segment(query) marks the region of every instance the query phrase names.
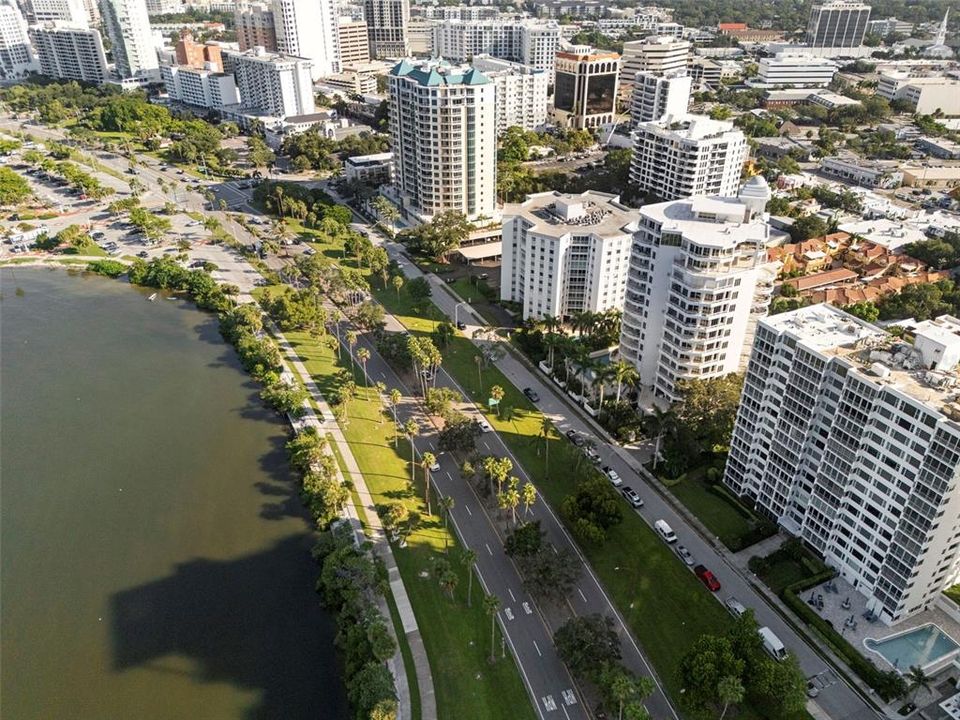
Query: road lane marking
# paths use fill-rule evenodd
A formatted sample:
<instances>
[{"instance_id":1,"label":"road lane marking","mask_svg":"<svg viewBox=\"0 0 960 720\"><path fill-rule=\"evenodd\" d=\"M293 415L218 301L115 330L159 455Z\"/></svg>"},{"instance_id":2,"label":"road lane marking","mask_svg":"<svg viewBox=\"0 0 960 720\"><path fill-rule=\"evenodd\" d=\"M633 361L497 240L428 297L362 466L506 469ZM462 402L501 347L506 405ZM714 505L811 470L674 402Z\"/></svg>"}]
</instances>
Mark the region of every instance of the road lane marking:
<instances>
[{"instance_id":1,"label":"road lane marking","mask_svg":"<svg viewBox=\"0 0 960 720\"><path fill-rule=\"evenodd\" d=\"M536 641L534 639L533 644L540 657L542 657L542 653Z\"/></svg>"},{"instance_id":2,"label":"road lane marking","mask_svg":"<svg viewBox=\"0 0 960 720\"><path fill-rule=\"evenodd\" d=\"M450 481L452 482L453 480L451 473L449 471L445 471L447 472L445 473Z\"/></svg>"},{"instance_id":3,"label":"road lane marking","mask_svg":"<svg viewBox=\"0 0 960 720\"><path fill-rule=\"evenodd\" d=\"M577 701L574 691L571 689L567 689L562 691L562 695L565 705L576 705Z\"/></svg>"},{"instance_id":4,"label":"road lane marking","mask_svg":"<svg viewBox=\"0 0 960 720\"><path fill-rule=\"evenodd\" d=\"M532 614L532 610L528 602L524 601L522 604L524 611L526 615Z\"/></svg>"},{"instance_id":5,"label":"road lane marking","mask_svg":"<svg viewBox=\"0 0 960 720\"><path fill-rule=\"evenodd\" d=\"M488 553L492 558L493 554L492 551L489 545L490 544L485 543L485 544L486 549Z\"/></svg>"},{"instance_id":6,"label":"road lane marking","mask_svg":"<svg viewBox=\"0 0 960 720\"><path fill-rule=\"evenodd\" d=\"M508 607L504 609L504 613L508 619L510 621L514 620L514 616L512 610Z\"/></svg>"},{"instance_id":7,"label":"road lane marking","mask_svg":"<svg viewBox=\"0 0 960 720\"><path fill-rule=\"evenodd\" d=\"M587 599L584 594L581 588L580 589L578 585L577 590L581 597L584 602L587 602Z\"/></svg>"},{"instance_id":8,"label":"road lane marking","mask_svg":"<svg viewBox=\"0 0 960 720\"><path fill-rule=\"evenodd\" d=\"M554 700L552 695L545 695L541 699L546 710L549 712L555 711L557 708L556 702Z\"/></svg>"},{"instance_id":9,"label":"road lane marking","mask_svg":"<svg viewBox=\"0 0 960 720\"><path fill-rule=\"evenodd\" d=\"M468 515L472 516L472 512L469 507L468 505L464 505L464 509L465 509Z\"/></svg>"},{"instance_id":10,"label":"road lane marking","mask_svg":"<svg viewBox=\"0 0 960 720\"><path fill-rule=\"evenodd\" d=\"M508 592L513 602L516 602L516 599L512 591L512 589L508 588Z\"/></svg>"},{"instance_id":11,"label":"road lane marking","mask_svg":"<svg viewBox=\"0 0 960 720\"><path fill-rule=\"evenodd\" d=\"M566 709L566 706L561 706L565 716L566 716L567 720L570 720L570 717Z\"/></svg>"},{"instance_id":12,"label":"road lane marking","mask_svg":"<svg viewBox=\"0 0 960 720\"><path fill-rule=\"evenodd\" d=\"M551 544L551 548L555 554L558 554L558 550L557 550L556 546L555 546Z\"/></svg>"}]
</instances>

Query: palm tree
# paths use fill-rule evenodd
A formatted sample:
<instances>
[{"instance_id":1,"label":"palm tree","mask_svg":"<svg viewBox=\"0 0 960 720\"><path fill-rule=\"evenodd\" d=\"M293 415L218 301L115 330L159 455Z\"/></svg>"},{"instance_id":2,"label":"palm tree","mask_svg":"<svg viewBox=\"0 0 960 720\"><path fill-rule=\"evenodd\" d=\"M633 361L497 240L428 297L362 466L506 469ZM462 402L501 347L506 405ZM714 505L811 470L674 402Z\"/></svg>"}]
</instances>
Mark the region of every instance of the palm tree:
<instances>
[{"instance_id":1,"label":"palm tree","mask_svg":"<svg viewBox=\"0 0 960 720\"><path fill-rule=\"evenodd\" d=\"M474 360L477 366L479 387L479 391L482 392L483 390L482 375L482 370L483 358L481 354L474 355Z\"/></svg>"},{"instance_id":2,"label":"palm tree","mask_svg":"<svg viewBox=\"0 0 960 720\"><path fill-rule=\"evenodd\" d=\"M354 355L353 354L353 349L357 342L358 338L358 334L353 330L349 330L345 335L345 339L348 346L348 349L351 361L352 368L355 367Z\"/></svg>"},{"instance_id":3,"label":"palm tree","mask_svg":"<svg viewBox=\"0 0 960 720\"><path fill-rule=\"evenodd\" d=\"M398 389L394 388L390 390L389 399L395 424L399 425L397 414L397 409L401 399L402 399L402 394Z\"/></svg>"},{"instance_id":4,"label":"palm tree","mask_svg":"<svg viewBox=\"0 0 960 720\"><path fill-rule=\"evenodd\" d=\"M599 393L599 399L598 410L602 410L605 386L606 382L614 378L615 374L615 369L612 365L606 364L601 364L594 367L594 387L598 389Z\"/></svg>"},{"instance_id":5,"label":"palm tree","mask_svg":"<svg viewBox=\"0 0 960 720\"><path fill-rule=\"evenodd\" d=\"M505 394L504 389L499 385L495 385L491 388L490 393L491 399L495 400L497 404L497 414L500 418L500 402L503 398Z\"/></svg>"},{"instance_id":6,"label":"palm tree","mask_svg":"<svg viewBox=\"0 0 960 720\"><path fill-rule=\"evenodd\" d=\"M549 473L549 449L551 429L552 425L548 417L544 415L541 420L538 436L544 440L545 456L545 472Z\"/></svg>"},{"instance_id":7,"label":"palm tree","mask_svg":"<svg viewBox=\"0 0 960 720\"><path fill-rule=\"evenodd\" d=\"M455 506L455 502L452 496L448 495L440 498L439 502L444 522L444 550L447 551L447 544L449 535L447 531L448 527L448 521L453 508Z\"/></svg>"},{"instance_id":8,"label":"palm tree","mask_svg":"<svg viewBox=\"0 0 960 720\"><path fill-rule=\"evenodd\" d=\"M411 419L399 427L400 432L407 438L410 444L411 456L411 485L415 480L415 468L416 470L415 453L416 450L414 442L414 438L418 436L420 429L418 424Z\"/></svg>"},{"instance_id":9,"label":"palm tree","mask_svg":"<svg viewBox=\"0 0 960 720\"><path fill-rule=\"evenodd\" d=\"M384 393L386 392L386 385L381 381L375 382L375 388L381 409L379 420L379 424L383 424L383 417L386 410Z\"/></svg>"},{"instance_id":10,"label":"palm tree","mask_svg":"<svg viewBox=\"0 0 960 720\"><path fill-rule=\"evenodd\" d=\"M425 484L425 503L427 507L428 515L432 514L430 498L430 491L431 469L436 462L436 456L431 452L426 452L422 454L421 463L423 469Z\"/></svg>"},{"instance_id":11,"label":"palm tree","mask_svg":"<svg viewBox=\"0 0 960 720\"><path fill-rule=\"evenodd\" d=\"M537 498L537 492L535 486L527 480L521 490L521 496L524 507L524 518L528 516L530 509L535 503Z\"/></svg>"},{"instance_id":12,"label":"palm tree","mask_svg":"<svg viewBox=\"0 0 960 720\"><path fill-rule=\"evenodd\" d=\"M391 281L392 284L397 293L398 300L400 296L400 291L404 284L404 278L400 275L394 275Z\"/></svg>"},{"instance_id":13,"label":"palm tree","mask_svg":"<svg viewBox=\"0 0 960 720\"><path fill-rule=\"evenodd\" d=\"M496 617L501 605L500 599L493 595L489 595L484 598L484 609L491 619L491 651L489 661L491 663L495 662L495 649L494 645L495 641Z\"/></svg>"},{"instance_id":14,"label":"palm tree","mask_svg":"<svg viewBox=\"0 0 960 720\"><path fill-rule=\"evenodd\" d=\"M639 380L639 375L635 367L631 364L621 359L616 362L613 366L613 377L617 383L617 387L616 402L619 403L621 399L622 386L634 387Z\"/></svg>"},{"instance_id":15,"label":"palm tree","mask_svg":"<svg viewBox=\"0 0 960 720\"><path fill-rule=\"evenodd\" d=\"M465 549L461 555L461 563L466 567L468 574L468 595L467 602L468 608L472 606L472 584L473 568L477 560L477 556L475 552L469 549Z\"/></svg>"},{"instance_id":16,"label":"palm tree","mask_svg":"<svg viewBox=\"0 0 960 720\"><path fill-rule=\"evenodd\" d=\"M440 573L439 582L443 590L447 593L452 601L454 598L454 592L459 580L459 575L453 570L449 568Z\"/></svg>"},{"instance_id":17,"label":"palm tree","mask_svg":"<svg viewBox=\"0 0 960 720\"><path fill-rule=\"evenodd\" d=\"M517 526L517 516L516 511L521 501L521 496L519 490L519 479L515 477L511 477L508 484L508 488L505 494L505 499L507 507L511 510L513 525Z\"/></svg>"},{"instance_id":18,"label":"palm tree","mask_svg":"<svg viewBox=\"0 0 960 720\"><path fill-rule=\"evenodd\" d=\"M725 676L719 681L717 689L718 698L723 704L723 708L719 720L723 720L727 713L731 705L739 703L743 701L745 694L745 689L740 680L734 676Z\"/></svg>"},{"instance_id":19,"label":"palm tree","mask_svg":"<svg viewBox=\"0 0 960 720\"><path fill-rule=\"evenodd\" d=\"M364 375L365 386L369 386L369 380L367 374L367 362L371 356L369 350L366 348L362 347L357 350L357 358L362 366Z\"/></svg>"},{"instance_id":20,"label":"palm tree","mask_svg":"<svg viewBox=\"0 0 960 720\"><path fill-rule=\"evenodd\" d=\"M930 691L932 682L932 678L926 674L922 668L918 666L911 666L909 671L906 676L908 684L908 688L911 693L911 698L910 703L915 705L916 697L921 689Z\"/></svg>"}]
</instances>

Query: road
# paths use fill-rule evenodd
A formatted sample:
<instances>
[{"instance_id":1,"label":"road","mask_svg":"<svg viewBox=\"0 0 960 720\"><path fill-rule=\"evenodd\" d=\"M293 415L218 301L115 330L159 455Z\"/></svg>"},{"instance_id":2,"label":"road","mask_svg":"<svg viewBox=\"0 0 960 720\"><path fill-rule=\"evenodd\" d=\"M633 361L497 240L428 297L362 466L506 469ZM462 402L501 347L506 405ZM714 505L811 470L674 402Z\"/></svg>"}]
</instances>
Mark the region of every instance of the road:
<instances>
[{"instance_id":1,"label":"road","mask_svg":"<svg viewBox=\"0 0 960 720\"><path fill-rule=\"evenodd\" d=\"M539 395L538 409L550 418L562 434L571 428L593 439L603 464L614 468L628 485L640 491L646 505L635 511L652 527L655 520L664 519L675 530L679 543L685 545L698 561L708 565L722 585L722 592L715 597L721 602L733 596L754 610L758 624L771 628L797 658L806 677L827 673L827 677L837 678L826 662L750 585L739 569L696 531L649 484L656 481L648 475L641 476L626 460L623 451L604 442L578 412L572 411L565 396L560 395L546 376L531 370L509 353L496 365L517 388L534 388ZM871 706L843 681L837 681L822 690L815 703L834 720L871 720L879 716ZM586 612L605 612L622 622L587 564L588 581L580 585L587 597L583 605ZM429 279L434 288L432 299L451 321L455 318L457 301L447 292L440 278L430 275ZM461 306L458 319L467 323L465 334L471 338L476 331L489 329L481 318ZM402 254L402 246L387 242L388 251L402 266L409 278L424 274ZM569 539L565 545L558 542L557 537L567 538L566 530L550 514L551 524L542 518L550 540L559 546L577 547ZM631 635L622 627L626 647L637 649L629 666L637 672L646 664ZM655 717L669 717L650 703Z\"/></svg>"}]
</instances>

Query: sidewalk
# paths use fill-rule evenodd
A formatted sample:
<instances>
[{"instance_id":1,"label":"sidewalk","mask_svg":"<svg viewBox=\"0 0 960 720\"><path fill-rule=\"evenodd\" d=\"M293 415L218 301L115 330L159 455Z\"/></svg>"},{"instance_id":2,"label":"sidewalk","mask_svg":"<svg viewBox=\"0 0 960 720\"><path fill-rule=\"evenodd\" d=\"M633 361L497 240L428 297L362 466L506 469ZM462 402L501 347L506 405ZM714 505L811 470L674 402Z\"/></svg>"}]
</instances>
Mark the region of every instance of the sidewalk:
<instances>
[{"instance_id":1,"label":"sidewalk","mask_svg":"<svg viewBox=\"0 0 960 720\"><path fill-rule=\"evenodd\" d=\"M267 320L267 325L277 341L279 348L318 405L323 422L318 420L311 406L308 412L319 432L332 435L359 497L363 516L370 535L365 538L373 544L373 552L383 561L388 573L390 586L413 659L419 689L422 720L437 720L435 692L428 658L415 616L374 502L350 448L338 424L333 420L334 415L309 373L289 343L272 321ZM399 699L400 718L411 718L411 695L399 647L389 663L395 680ZM381 597L377 600L389 628L393 626L385 599Z\"/></svg>"}]
</instances>

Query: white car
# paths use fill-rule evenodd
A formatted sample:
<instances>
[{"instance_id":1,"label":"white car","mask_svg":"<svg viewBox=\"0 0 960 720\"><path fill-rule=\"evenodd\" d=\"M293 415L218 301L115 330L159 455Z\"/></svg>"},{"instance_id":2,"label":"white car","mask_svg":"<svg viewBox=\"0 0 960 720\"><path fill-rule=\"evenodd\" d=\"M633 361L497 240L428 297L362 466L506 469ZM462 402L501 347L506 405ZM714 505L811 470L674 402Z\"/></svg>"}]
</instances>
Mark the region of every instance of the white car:
<instances>
[{"instance_id":1,"label":"white car","mask_svg":"<svg viewBox=\"0 0 960 720\"><path fill-rule=\"evenodd\" d=\"M437 460L436 458L433 463L429 468L431 472L436 472L440 470L441 469L438 458Z\"/></svg>"},{"instance_id":2,"label":"white car","mask_svg":"<svg viewBox=\"0 0 960 720\"><path fill-rule=\"evenodd\" d=\"M603 470L604 473L615 487L620 487L623 482L621 478L617 472L613 469L609 467L604 467Z\"/></svg>"},{"instance_id":3,"label":"white car","mask_svg":"<svg viewBox=\"0 0 960 720\"><path fill-rule=\"evenodd\" d=\"M492 426L483 418L478 418L477 422L482 432L486 433L492 431Z\"/></svg>"}]
</instances>

